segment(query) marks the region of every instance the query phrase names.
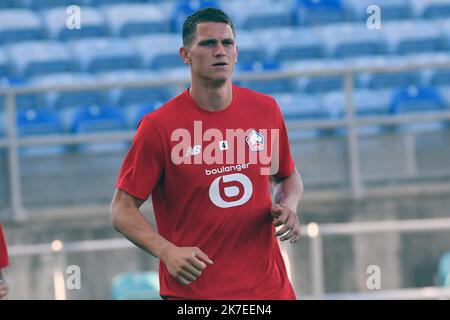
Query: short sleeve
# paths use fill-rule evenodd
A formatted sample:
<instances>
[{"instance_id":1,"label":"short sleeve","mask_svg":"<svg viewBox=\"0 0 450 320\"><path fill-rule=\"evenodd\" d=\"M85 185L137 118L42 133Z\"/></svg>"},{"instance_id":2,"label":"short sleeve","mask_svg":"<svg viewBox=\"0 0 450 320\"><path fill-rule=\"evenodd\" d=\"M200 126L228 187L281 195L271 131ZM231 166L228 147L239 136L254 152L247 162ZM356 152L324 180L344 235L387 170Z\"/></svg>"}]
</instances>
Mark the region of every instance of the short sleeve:
<instances>
[{"instance_id":1,"label":"short sleeve","mask_svg":"<svg viewBox=\"0 0 450 320\"><path fill-rule=\"evenodd\" d=\"M290 148L288 136L286 126L280 109L278 105L273 98L274 105L275 103L277 129L279 129L278 142L274 149L274 154L272 154L272 163L278 162L274 166L275 168L278 167L278 170L275 169L273 175L277 178L284 178L290 176L294 172L295 168L295 163L292 156Z\"/></svg>"},{"instance_id":2,"label":"short sleeve","mask_svg":"<svg viewBox=\"0 0 450 320\"><path fill-rule=\"evenodd\" d=\"M159 134L152 120L148 117L144 117L139 125L131 146L122 164L116 184L117 188L122 190L141 200L146 200L149 196L163 175L165 161L163 143Z\"/></svg>"},{"instance_id":3,"label":"short sleeve","mask_svg":"<svg viewBox=\"0 0 450 320\"><path fill-rule=\"evenodd\" d=\"M9 261L6 243L5 238L3 232L2 226L0 224L0 269L4 268L8 266L9 266Z\"/></svg>"}]
</instances>

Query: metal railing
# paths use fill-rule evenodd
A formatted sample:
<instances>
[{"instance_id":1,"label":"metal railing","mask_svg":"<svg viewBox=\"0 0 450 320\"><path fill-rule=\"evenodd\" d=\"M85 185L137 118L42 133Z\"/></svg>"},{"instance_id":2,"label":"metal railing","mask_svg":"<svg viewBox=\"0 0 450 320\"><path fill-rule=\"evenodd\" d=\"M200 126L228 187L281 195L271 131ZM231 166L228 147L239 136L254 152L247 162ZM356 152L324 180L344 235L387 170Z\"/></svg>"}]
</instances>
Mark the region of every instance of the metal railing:
<instances>
[{"instance_id":1,"label":"metal railing","mask_svg":"<svg viewBox=\"0 0 450 320\"><path fill-rule=\"evenodd\" d=\"M366 192L362 182L360 164L358 135L357 130L358 126L377 125L392 125L442 120L450 120L450 112L445 112L416 115L407 115L391 117L379 117L359 118L355 116L353 104L354 75L363 72L397 72L431 68L437 69L444 68L450 68L450 55L432 62L426 61L408 62L398 66L360 66L346 65L330 68L325 70L321 67L311 67L306 70L293 70L259 73L245 73L237 74L234 79L243 81L252 80L256 81L307 76L319 76L340 75L344 77L344 83L345 101L347 106L345 119L316 121L298 121L292 120L287 123L288 130L332 128L345 128L349 131L346 137L348 157L348 165L351 197L355 199L361 198ZM92 90L115 88L139 88L166 85L174 85L181 88L189 83L189 79L177 79L172 77L167 79L140 81L108 82L104 81L94 84L67 85L33 86L0 88L0 96L6 96L8 136L4 139L0 139L0 148L8 148L8 164L10 199L10 205L15 219L22 220L27 219L27 213L23 206L21 188L20 175L21 171L18 152L19 147L33 145L74 144L85 142L101 142L129 140L134 136L132 131L102 134L102 133L79 136L73 135L65 135L38 137L27 137L19 138L17 134L15 97L19 95L52 91L69 91Z\"/></svg>"},{"instance_id":2,"label":"metal railing","mask_svg":"<svg viewBox=\"0 0 450 320\"><path fill-rule=\"evenodd\" d=\"M398 220L321 224L312 223L301 227L301 236L310 238L310 255L309 259L312 283L312 294L300 298L303 299L427 299L450 298L450 288L431 287L427 288L408 288L384 290L374 290L367 292L325 293L324 287L323 254L323 245L322 241L324 237L348 235L352 236L359 235L377 234L393 232L403 233L414 232L428 232L450 230L450 218L437 218L433 219ZM64 255L68 253L81 252L96 252L110 250L138 249L130 241L123 239L106 239L61 243L57 246L53 243L22 245L14 245L9 247L9 253L12 258L46 255L52 254L54 267L60 275L65 268L63 264L65 260ZM55 282L55 293L65 290L60 281Z\"/></svg>"}]
</instances>

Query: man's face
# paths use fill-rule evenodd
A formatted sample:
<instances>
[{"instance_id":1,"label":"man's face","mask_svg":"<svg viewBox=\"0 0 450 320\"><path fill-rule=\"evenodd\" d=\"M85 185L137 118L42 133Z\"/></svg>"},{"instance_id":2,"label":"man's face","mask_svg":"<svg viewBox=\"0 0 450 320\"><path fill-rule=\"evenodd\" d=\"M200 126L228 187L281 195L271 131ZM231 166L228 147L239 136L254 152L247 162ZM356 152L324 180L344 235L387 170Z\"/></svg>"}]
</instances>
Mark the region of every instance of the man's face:
<instances>
[{"instance_id":1,"label":"man's face","mask_svg":"<svg viewBox=\"0 0 450 320\"><path fill-rule=\"evenodd\" d=\"M201 80L220 84L230 79L237 59L237 49L234 36L231 28L228 24L211 22L198 23L194 39L190 47L186 49L181 47L180 52L185 63L190 64L192 76Z\"/></svg>"}]
</instances>

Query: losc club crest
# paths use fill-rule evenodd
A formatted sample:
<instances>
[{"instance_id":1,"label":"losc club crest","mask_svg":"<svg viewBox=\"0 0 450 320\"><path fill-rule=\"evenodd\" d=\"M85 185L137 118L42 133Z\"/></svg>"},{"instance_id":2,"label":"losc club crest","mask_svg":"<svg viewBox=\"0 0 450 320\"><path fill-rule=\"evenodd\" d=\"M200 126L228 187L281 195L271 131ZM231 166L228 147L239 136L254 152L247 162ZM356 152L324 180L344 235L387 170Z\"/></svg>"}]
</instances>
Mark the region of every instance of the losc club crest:
<instances>
[{"instance_id":1,"label":"losc club crest","mask_svg":"<svg viewBox=\"0 0 450 320\"><path fill-rule=\"evenodd\" d=\"M251 151L255 152L264 150L264 136L260 133L254 130L252 130L250 134L246 137L246 141Z\"/></svg>"}]
</instances>

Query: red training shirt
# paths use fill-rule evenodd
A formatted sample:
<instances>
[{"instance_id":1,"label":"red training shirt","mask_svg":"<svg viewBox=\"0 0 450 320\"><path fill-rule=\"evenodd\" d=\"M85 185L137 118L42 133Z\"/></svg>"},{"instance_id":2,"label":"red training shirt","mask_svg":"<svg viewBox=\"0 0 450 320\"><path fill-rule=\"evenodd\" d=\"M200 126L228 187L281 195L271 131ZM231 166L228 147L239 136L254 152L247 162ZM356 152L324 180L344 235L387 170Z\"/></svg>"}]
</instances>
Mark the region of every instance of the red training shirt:
<instances>
[{"instance_id":1,"label":"red training shirt","mask_svg":"<svg viewBox=\"0 0 450 320\"><path fill-rule=\"evenodd\" d=\"M9 261L6 243L4 236L3 231L1 224L0 225L0 269L4 268L8 266L9 266Z\"/></svg>"},{"instance_id":2,"label":"red training shirt","mask_svg":"<svg viewBox=\"0 0 450 320\"><path fill-rule=\"evenodd\" d=\"M275 177L287 177L293 173L295 166L289 147L287 133L280 109L272 97L233 85L233 99L231 104L221 111L211 112L200 108L192 98L187 90L158 109L144 116L137 130L131 147L123 162L116 187L144 201L151 195L159 234L176 245L198 247L208 255L214 264L208 265L200 277L187 286L180 284L169 273L165 265L160 261L160 296L187 299L297 299L288 278L270 213L271 203L268 169L271 163L276 163L275 155L280 154Z\"/></svg>"}]
</instances>

